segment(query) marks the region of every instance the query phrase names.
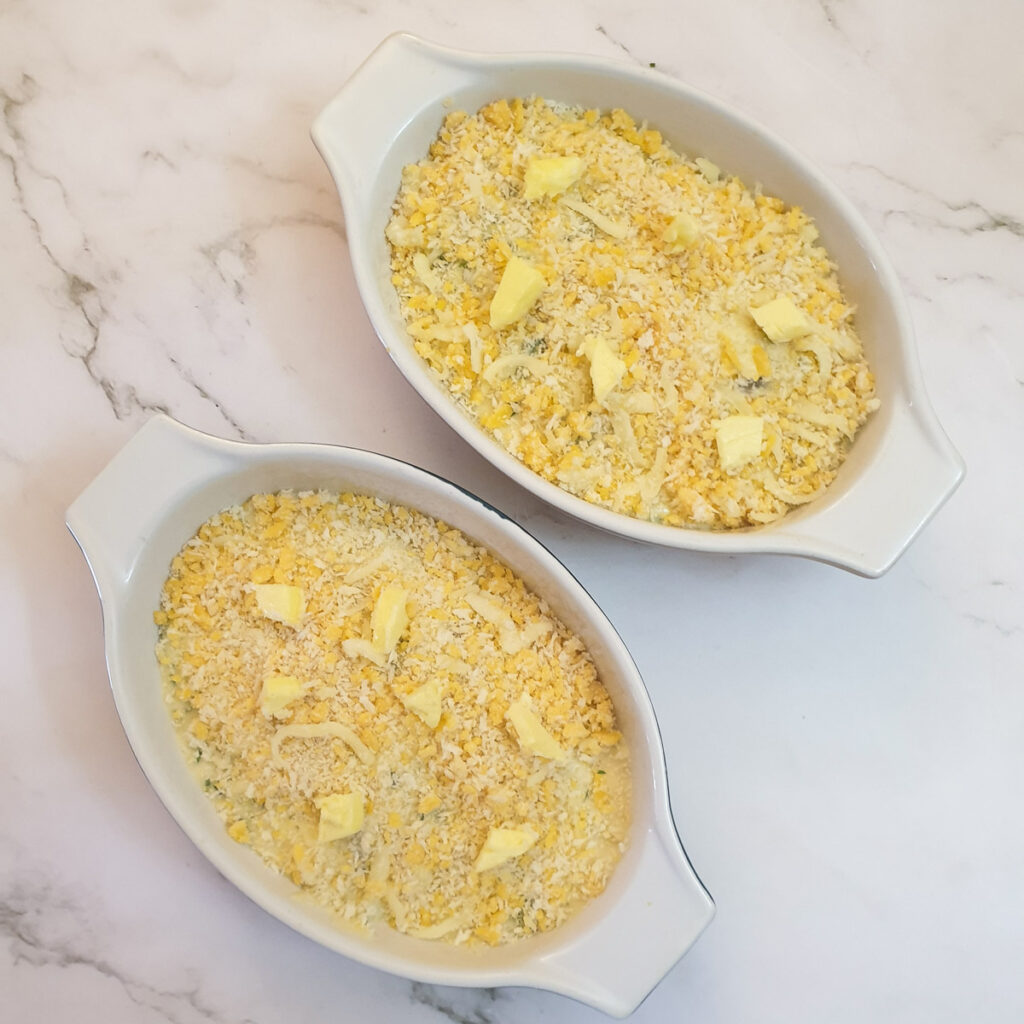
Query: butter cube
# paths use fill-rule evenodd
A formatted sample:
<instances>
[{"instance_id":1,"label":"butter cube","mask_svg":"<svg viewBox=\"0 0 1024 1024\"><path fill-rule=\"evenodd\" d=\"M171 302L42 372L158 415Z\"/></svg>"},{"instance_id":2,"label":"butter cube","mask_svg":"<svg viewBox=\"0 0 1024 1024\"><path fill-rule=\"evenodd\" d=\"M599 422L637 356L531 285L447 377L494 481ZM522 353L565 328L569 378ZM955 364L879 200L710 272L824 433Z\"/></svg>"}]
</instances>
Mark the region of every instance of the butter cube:
<instances>
[{"instance_id":1,"label":"butter cube","mask_svg":"<svg viewBox=\"0 0 1024 1024\"><path fill-rule=\"evenodd\" d=\"M538 756L553 760L565 760L566 753L544 726L540 718L530 707L523 698L510 705L506 716L513 726L522 749Z\"/></svg>"},{"instance_id":2,"label":"butter cube","mask_svg":"<svg viewBox=\"0 0 1024 1024\"><path fill-rule=\"evenodd\" d=\"M495 329L500 329L515 323L525 315L537 300L546 285L545 277L528 262L514 255L508 261L490 306L490 326Z\"/></svg>"},{"instance_id":3,"label":"butter cube","mask_svg":"<svg viewBox=\"0 0 1024 1024\"><path fill-rule=\"evenodd\" d=\"M257 606L264 616L273 620L294 626L300 623L305 613L305 600L303 592L299 587L283 584L256 584L254 588Z\"/></svg>"},{"instance_id":4,"label":"butter cube","mask_svg":"<svg viewBox=\"0 0 1024 1024\"><path fill-rule=\"evenodd\" d=\"M480 872L491 869L515 857L522 855L534 845L539 835L529 829L491 828L474 864L474 870Z\"/></svg>"},{"instance_id":5,"label":"butter cube","mask_svg":"<svg viewBox=\"0 0 1024 1024\"><path fill-rule=\"evenodd\" d=\"M811 332L812 325L807 316L786 296L781 296L763 305L750 308L750 314L771 341L779 343L793 340Z\"/></svg>"},{"instance_id":6,"label":"butter cube","mask_svg":"<svg viewBox=\"0 0 1024 1024\"><path fill-rule=\"evenodd\" d=\"M275 717L283 717L283 713L289 704L303 695L305 688L304 684L296 677L287 675L273 675L265 678L260 695L260 708L263 715L268 718Z\"/></svg>"},{"instance_id":7,"label":"butter cube","mask_svg":"<svg viewBox=\"0 0 1024 1024\"><path fill-rule=\"evenodd\" d=\"M662 236L662 240L667 243L669 252L679 252L685 250L697 239L700 229L698 222L687 213L680 213L675 216L666 229Z\"/></svg>"},{"instance_id":8,"label":"butter cube","mask_svg":"<svg viewBox=\"0 0 1024 1024\"><path fill-rule=\"evenodd\" d=\"M436 679L431 679L409 694L401 698L403 705L411 712L415 714L430 728L436 728L440 721L442 706L440 685Z\"/></svg>"},{"instance_id":9,"label":"butter cube","mask_svg":"<svg viewBox=\"0 0 1024 1024\"><path fill-rule=\"evenodd\" d=\"M331 794L315 801L320 811L318 834L318 842L325 843L351 836L362 828L364 821L364 800L362 795L358 793Z\"/></svg>"},{"instance_id":10,"label":"butter cube","mask_svg":"<svg viewBox=\"0 0 1024 1024\"><path fill-rule=\"evenodd\" d=\"M763 421L761 417L750 415L735 415L722 420L716 430L716 439L720 462L723 469L730 471L738 468L756 458L760 455L763 437Z\"/></svg>"},{"instance_id":11,"label":"butter cube","mask_svg":"<svg viewBox=\"0 0 1024 1024\"><path fill-rule=\"evenodd\" d=\"M557 196L573 185L582 175L585 165L580 157L533 158L528 162L525 174L525 188L524 197L529 200L545 196Z\"/></svg>"},{"instance_id":12,"label":"butter cube","mask_svg":"<svg viewBox=\"0 0 1024 1024\"><path fill-rule=\"evenodd\" d=\"M381 592L371 613L372 646L380 653L389 653L394 650L409 621L406 608L409 593L403 588L396 585L390 585Z\"/></svg>"},{"instance_id":13,"label":"butter cube","mask_svg":"<svg viewBox=\"0 0 1024 1024\"><path fill-rule=\"evenodd\" d=\"M590 361L590 372L595 400L602 405L609 395L617 386L626 372L627 366L613 351L610 345L603 338L587 339L583 349Z\"/></svg>"}]
</instances>

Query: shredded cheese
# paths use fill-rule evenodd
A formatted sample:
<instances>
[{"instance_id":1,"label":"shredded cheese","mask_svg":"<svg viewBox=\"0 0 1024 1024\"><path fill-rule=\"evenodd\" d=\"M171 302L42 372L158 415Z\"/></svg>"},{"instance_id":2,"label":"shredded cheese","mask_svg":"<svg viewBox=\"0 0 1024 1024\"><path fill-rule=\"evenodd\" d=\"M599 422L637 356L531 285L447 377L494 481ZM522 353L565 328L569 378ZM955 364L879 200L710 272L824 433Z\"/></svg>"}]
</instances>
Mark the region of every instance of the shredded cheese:
<instances>
[{"instance_id":1,"label":"shredded cheese","mask_svg":"<svg viewBox=\"0 0 1024 1024\"><path fill-rule=\"evenodd\" d=\"M511 570L456 529L406 508L365 496L283 492L253 497L207 521L173 560L155 618L166 700L187 757L233 837L345 921L363 928L390 926L417 938L457 943L504 943L555 927L604 888L625 845L629 819L629 750L617 731L614 709L583 644ZM270 583L301 588L305 604L302 620L292 627L264 615L255 588ZM391 635L387 654L372 643L373 621L399 607L408 617ZM508 714L528 700L532 718Z\"/></svg>"},{"instance_id":2,"label":"shredded cheese","mask_svg":"<svg viewBox=\"0 0 1024 1024\"><path fill-rule=\"evenodd\" d=\"M528 468L586 501L635 517L679 527L725 529L768 523L823 492L835 476L859 427L877 406L873 379L833 265L806 213L729 175L704 156L689 159L672 150L657 132L621 110L586 110L536 98L499 100L474 113L451 111L425 159L405 168L388 227L393 282L415 349L465 412ZM761 417L768 441L757 457L738 467L722 464L715 425L732 414ZM543 273L544 288L510 320L489 321L489 310L506 266L515 259ZM602 353L596 367L587 353Z\"/></svg>"}]
</instances>

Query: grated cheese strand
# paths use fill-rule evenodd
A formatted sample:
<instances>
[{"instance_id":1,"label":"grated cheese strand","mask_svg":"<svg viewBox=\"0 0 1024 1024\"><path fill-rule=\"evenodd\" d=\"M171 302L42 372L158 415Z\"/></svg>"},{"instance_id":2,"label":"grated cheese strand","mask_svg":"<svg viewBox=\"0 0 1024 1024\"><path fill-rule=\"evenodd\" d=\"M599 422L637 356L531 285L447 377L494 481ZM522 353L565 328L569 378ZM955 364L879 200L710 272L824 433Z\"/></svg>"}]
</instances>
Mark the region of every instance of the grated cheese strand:
<instances>
[{"instance_id":1,"label":"grated cheese strand","mask_svg":"<svg viewBox=\"0 0 1024 1024\"><path fill-rule=\"evenodd\" d=\"M317 903L358 929L390 928L432 941L494 945L512 942L559 926L604 889L626 845L630 817L630 750L620 739L614 707L583 644L507 566L459 531L411 509L366 495L284 491L258 495L209 519L173 558L155 618L164 696L184 754L229 833ZM283 627L257 604L255 588L270 585L302 592L301 628Z\"/></svg>"},{"instance_id":2,"label":"grated cheese strand","mask_svg":"<svg viewBox=\"0 0 1024 1024\"><path fill-rule=\"evenodd\" d=\"M363 764L370 765L374 760L374 755L351 728L339 722L326 722L318 724L304 724L283 726L277 729L271 741L272 756L278 764L283 764L281 753L281 746L287 739L302 739L333 738L342 740L350 747Z\"/></svg>"}]
</instances>

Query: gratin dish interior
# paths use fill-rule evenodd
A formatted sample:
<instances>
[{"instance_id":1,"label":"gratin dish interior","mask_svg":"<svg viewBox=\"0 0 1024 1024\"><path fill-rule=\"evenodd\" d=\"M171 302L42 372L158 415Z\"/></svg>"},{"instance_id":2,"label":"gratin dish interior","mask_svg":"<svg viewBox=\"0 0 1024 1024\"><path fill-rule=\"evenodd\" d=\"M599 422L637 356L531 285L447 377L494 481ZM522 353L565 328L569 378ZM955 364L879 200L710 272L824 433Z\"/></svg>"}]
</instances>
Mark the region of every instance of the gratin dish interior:
<instances>
[{"instance_id":1,"label":"gratin dish interior","mask_svg":"<svg viewBox=\"0 0 1024 1024\"><path fill-rule=\"evenodd\" d=\"M727 107L655 71L590 57L545 55L485 55L454 51L400 33L384 41L316 120L312 135L334 178L340 194L355 278L372 324L396 365L437 412L495 466L548 502L594 526L637 540L675 547L720 552L780 552L813 557L873 577L886 571L958 485L964 466L930 410L919 375L910 320L894 272L861 216L817 171L781 141ZM841 284L857 310L858 330L875 377L881 407L860 431L837 477L822 497L765 526L729 531L703 531L645 522L587 503L534 473L507 452L459 408L413 350L391 280L390 256L385 230L405 166L424 157L446 114L455 108L471 112L495 99L536 95L584 107L621 108L658 129L674 149L709 158L727 172L801 207L815 220L823 244L838 265Z\"/></svg>"},{"instance_id":2,"label":"gratin dish interior","mask_svg":"<svg viewBox=\"0 0 1024 1024\"><path fill-rule=\"evenodd\" d=\"M89 563L101 596L109 677L120 717L139 763L168 810L203 853L231 881L273 915L319 943L372 966L427 982L470 986L529 985L567 994L617 1016L631 1012L698 936L713 915L713 904L689 865L675 832L668 803L663 751L652 707L638 672L614 629L572 575L540 544L496 510L448 482L400 462L366 452L321 445L247 445L209 437L157 416L132 440L68 510L67 522ZM411 938L384 927L367 934L339 924L249 851L229 838L221 820L188 769L172 727L155 658L156 630L152 618L172 558L207 517L256 493L288 488L360 492L408 505L453 525L504 560L588 646L614 705L633 760L632 820L629 844L605 891L557 929L498 948L469 948Z\"/></svg>"}]
</instances>

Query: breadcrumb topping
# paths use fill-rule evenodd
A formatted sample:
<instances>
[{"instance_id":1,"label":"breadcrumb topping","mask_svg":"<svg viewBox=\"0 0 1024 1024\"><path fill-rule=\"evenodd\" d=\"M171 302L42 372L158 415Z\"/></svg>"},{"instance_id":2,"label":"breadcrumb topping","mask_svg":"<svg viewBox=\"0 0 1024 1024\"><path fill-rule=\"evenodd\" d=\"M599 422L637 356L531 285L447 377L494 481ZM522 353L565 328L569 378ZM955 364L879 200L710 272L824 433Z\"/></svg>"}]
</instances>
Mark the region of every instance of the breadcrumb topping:
<instances>
[{"instance_id":1,"label":"breadcrumb topping","mask_svg":"<svg viewBox=\"0 0 1024 1024\"><path fill-rule=\"evenodd\" d=\"M474 114L450 112L424 161L406 166L387 230L392 254L392 279L415 348L465 412L530 469L582 499L630 516L675 526L720 529L766 524L822 494L834 477L858 429L877 406L872 378L832 263L806 213L723 172L702 155L690 160L668 148L660 134L618 109L603 113L530 98L494 102ZM732 417L755 417L760 423L729 424Z\"/></svg>"},{"instance_id":2,"label":"breadcrumb topping","mask_svg":"<svg viewBox=\"0 0 1024 1024\"><path fill-rule=\"evenodd\" d=\"M188 758L235 841L250 845L267 863L349 923L367 928L382 923L414 936L457 942L503 943L555 927L604 888L627 842L630 797L629 753L616 725L614 708L582 643L508 567L457 530L414 510L362 495L282 492L258 495L209 519L173 560L155 618L166 701Z\"/></svg>"}]
</instances>

